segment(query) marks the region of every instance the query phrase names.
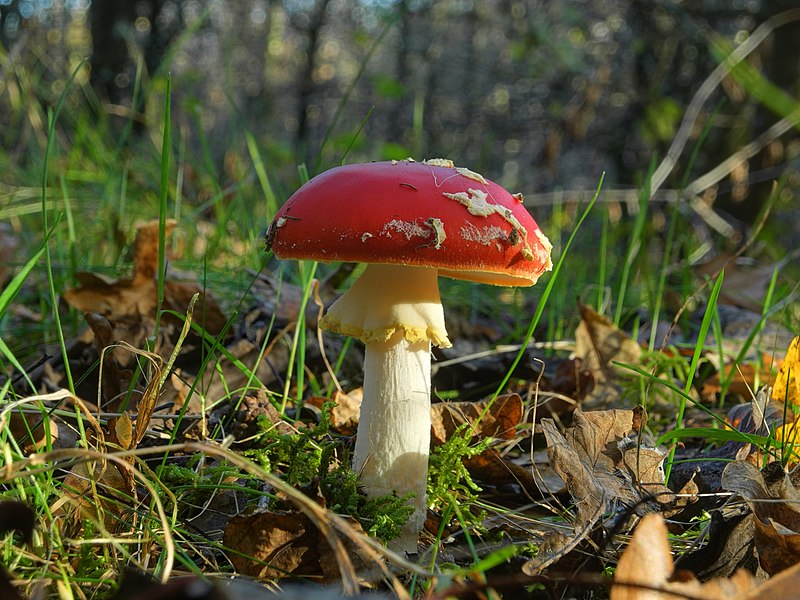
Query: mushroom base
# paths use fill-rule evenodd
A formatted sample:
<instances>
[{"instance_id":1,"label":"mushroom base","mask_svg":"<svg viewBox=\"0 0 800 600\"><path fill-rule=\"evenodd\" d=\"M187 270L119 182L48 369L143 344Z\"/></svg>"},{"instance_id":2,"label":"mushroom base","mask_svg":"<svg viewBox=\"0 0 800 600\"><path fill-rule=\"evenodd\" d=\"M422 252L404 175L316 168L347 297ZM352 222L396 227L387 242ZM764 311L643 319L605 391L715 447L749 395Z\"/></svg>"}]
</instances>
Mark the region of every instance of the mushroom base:
<instances>
[{"instance_id":1,"label":"mushroom base","mask_svg":"<svg viewBox=\"0 0 800 600\"><path fill-rule=\"evenodd\" d=\"M430 407L430 341L409 343L399 331L389 341L366 344L364 368L364 396L356 441L353 467L360 475L367 494L371 496L414 493L415 497L409 501L415 510L404 527L401 537L390 544L397 549L416 554L419 535L426 517L426 492L431 420Z\"/></svg>"}]
</instances>

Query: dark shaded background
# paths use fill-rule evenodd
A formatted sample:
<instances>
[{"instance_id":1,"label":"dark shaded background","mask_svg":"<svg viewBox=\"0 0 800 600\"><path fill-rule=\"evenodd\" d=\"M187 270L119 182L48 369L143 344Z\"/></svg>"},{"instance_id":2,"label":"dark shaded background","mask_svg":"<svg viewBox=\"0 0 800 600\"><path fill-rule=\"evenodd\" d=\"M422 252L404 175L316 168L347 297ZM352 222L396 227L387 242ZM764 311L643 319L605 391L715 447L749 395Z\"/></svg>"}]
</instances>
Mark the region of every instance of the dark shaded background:
<instances>
[{"instance_id":1,"label":"dark shaded background","mask_svg":"<svg viewBox=\"0 0 800 600\"><path fill-rule=\"evenodd\" d=\"M91 72L84 96L98 117L121 129L133 115L133 140L161 118L150 100L162 90L167 72L172 76L173 117L191 148L206 144L211 160L225 170L226 149L243 145L242 128L253 133L272 168L293 175L296 163L305 162L312 173L341 161L444 156L480 171L536 201L536 193L593 189L603 171L612 188L634 188L667 150L691 98L722 58L713 48L719 38L735 47L768 18L796 6L796 1L751 0L682 2L631 0L594 0L559 2L504 0L242 0L238 2L153 0L0 0L0 40L5 54L0 93L0 142L6 151L25 157L19 146L38 142L9 93L22 68L42 82L35 95L43 105L52 104L81 57L90 57ZM715 166L786 115L775 115L729 76L704 104L683 156L664 186L675 189ZM788 174L786 194L795 193L800 146L796 128L769 144L703 194L704 199L733 221L753 222L774 180ZM800 20L779 27L747 60L761 74L796 99L800 80ZM703 144L692 165L687 164L694 143L703 136Z\"/></svg>"}]
</instances>

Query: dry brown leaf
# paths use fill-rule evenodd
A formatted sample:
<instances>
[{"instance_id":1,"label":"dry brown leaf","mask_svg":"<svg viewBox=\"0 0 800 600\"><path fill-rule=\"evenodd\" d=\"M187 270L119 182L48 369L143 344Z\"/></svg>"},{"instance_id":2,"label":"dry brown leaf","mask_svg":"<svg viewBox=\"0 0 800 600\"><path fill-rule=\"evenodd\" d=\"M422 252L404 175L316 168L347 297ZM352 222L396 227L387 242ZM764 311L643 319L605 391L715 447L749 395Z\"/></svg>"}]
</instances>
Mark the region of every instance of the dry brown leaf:
<instances>
[{"instance_id":1,"label":"dry brown leaf","mask_svg":"<svg viewBox=\"0 0 800 600\"><path fill-rule=\"evenodd\" d=\"M133 442L133 424L127 412L122 412L119 417L111 418L108 425L109 440L112 441L122 449L125 450L131 449Z\"/></svg>"},{"instance_id":2,"label":"dry brown leaf","mask_svg":"<svg viewBox=\"0 0 800 600\"><path fill-rule=\"evenodd\" d=\"M264 511L249 515L237 515L230 520L225 530L223 541L226 547L232 549L229 558L238 573L257 578L306 577L323 581L333 581L339 579L339 571L334 554L325 538L306 515L297 511ZM347 541L343 541L350 551L349 555L358 568L367 564L359 552ZM351 519L347 519L355 530L362 531L359 524Z\"/></svg>"},{"instance_id":3,"label":"dry brown leaf","mask_svg":"<svg viewBox=\"0 0 800 600\"><path fill-rule=\"evenodd\" d=\"M603 316L584 304L579 305L581 321L576 330L576 342L575 355L583 361L583 368L588 369L592 374L596 384L601 385L613 382L618 368L613 365L613 361L632 364L639 364L641 356L641 349L638 343Z\"/></svg>"},{"instance_id":4,"label":"dry brown leaf","mask_svg":"<svg viewBox=\"0 0 800 600\"><path fill-rule=\"evenodd\" d=\"M729 511L715 510L711 512L711 520L706 529L706 543L700 547L681 557L682 564L690 566L692 571L703 581L716 577L730 577L739 567L755 574L758 568L758 559L755 551L754 534L755 528L753 516L744 506L741 510Z\"/></svg>"},{"instance_id":5,"label":"dry brown leaf","mask_svg":"<svg viewBox=\"0 0 800 600\"><path fill-rule=\"evenodd\" d=\"M643 589L635 586L662 587L673 573L674 567L669 544L667 538L667 530L663 520L658 514L649 514L644 517L637 526L629 543L618 563L615 575L615 584L612 588L611 600L659 600L663 595L659 592ZM630 586L617 585L622 582Z\"/></svg>"},{"instance_id":6,"label":"dry brown leaf","mask_svg":"<svg viewBox=\"0 0 800 600\"><path fill-rule=\"evenodd\" d=\"M337 390L331 399L337 404L331 409L331 424L335 432L345 435L351 435L355 434L358 423L363 394L363 388L357 388L346 393ZM330 399L318 396L314 396L304 401L322 410L322 405Z\"/></svg>"},{"instance_id":7,"label":"dry brown leaf","mask_svg":"<svg viewBox=\"0 0 800 600\"><path fill-rule=\"evenodd\" d=\"M798 596L798 590L800 590L800 562L794 566L770 578L753 589L749 592L733 600L761 600L765 599L776 600L795 600Z\"/></svg>"},{"instance_id":8,"label":"dry brown leaf","mask_svg":"<svg viewBox=\"0 0 800 600\"><path fill-rule=\"evenodd\" d=\"M158 266L158 254L160 233L159 228L159 220L151 220L138 226L133 248L133 269L132 278L135 283L140 284L156 278ZM169 238L178 222L174 219L165 219L165 238Z\"/></svg>"},{"instance_id":9,"label":"dry brown leaf","mask_svg":"<svg viewBox=\"0 0 800 600\"><path fill-rule=\"evenodd\" d=\"M270 422L279 435L296 433L296 428L284 421L280 413L272 404L264 388L259 388L255 395L248 395L243 398L236 412L228 417L229 407L225 407L214 416L219 419L224 419L226 423L226 433L231 435L240 443L246 444L255 436L265 431L263 426Z\"/></svg>"},{"instance_id":10,"label":"dry brown leaf","mask_svg":"<svg viewBox=\"0 0 800 600\"><path fill-rule=\"evenodd\" d=\"M58 425L53 418L44 419L41 413L23 412L19 410L10 413L8 425L12 437L21 444L24 452L31 453L46 447L48 443L52 444L57 440L59 433Z\"/></svg>"},{"instance_id":11,"label":"dry brown leaf","mask_svg":"<svg viewBox=\"0 0 800 600\"><path fill-rule=\"evenodd\" d=\"M593 381L592 389L583 400L582 405L586 408L597 408L613 406L620 400L623 390L620 379L630 373L614 362L638 365L641 361L641 349L638 343L603 316L584 304L579 303L581 320L575 332L575 357L581 361L583 369L590 374ZM663 393L658 390L657 395Z\"/></svg>"},{"instance_id":12,"label":"dry brown leaf","mask_svg":"<svg viewBox=\"0 0 800 600\"><path fill-rule=\"evenodd\" d=\"M289 575L318 578L322 576L320 561L320 540L317 530L306 515L293 511L286 512L270 511L247 515L237 515L230 520L225 530L223 541L226 547L234 551L228 555L238 573L260 579L285 577Z\"/></svg>"},{"instance_id":13,"label":"dry brown leaf","mask_svg":"<svg viewBox=\"0 0 800 600\"><path fill-rule=\"evenodd\" d=\"M562 436L551 419L542 419L542 427L547 443L547 450L551 466L563 480L578 509L577 527L588 526L593 515L604 512L614 503L634 507L640 515L649 510L641 501L652 496L661 507L674 501L674 495L664 484L664 476L659 467L666 454L654 448L640 446L638 434L645 421L644 410L638 408L634 410L575 411L573 416L574 424Z\"/></svg>"},{"instance_id":14,"label":"dry brown leaf","mask_svg":"<svg viewBox=\"0 0 800 600\"><path fill-rule=\"evenodd\" d=\"M709 401L716 401L716 395L722 392L722 381L730 381L727 390L729 394L736 394L746 398L751 396L752 392L756 387L756 381L762 382L771 380L774 361L770 354L762 353L761 359L757 365L749 362L740 364L729 362L722 367L722 374L719 370L703 381L701 397Z\"/></svg>"},{"instance_id":15,"label":"dry brown leaf","mask_svg":"<svg viewBox=\"0 0 800 600\"><path fill-rule=\"evenodd\" d=\"M64 514L67 519L65 528L68 536L76 536L86 518L103 524L110 533L118 532L125 523L129 523L131 509L126 507L126 499L134 496L132 475L127 471L107 462L83 462L74 465L62 482L62 494L51 507L54 514ZM127 478L121 473L129 473Z\"/></svg>"},{"instance_id":16,"label":"dry brown leaf","mask_svg":"<svg viewBox=\"0 0 800 600\"><path fill-rule=\"evenodd\" d=\"M64 293L64 298L70 305L83 312L102 314L113 321L132 317L153 320L158 301L156 281L159 231L159 222L155 220L139 225L134 245L134 264L132 277L114 280L93 273L77 273L76 277L80 283L80 287L67 289ZM195 321L212 334L219 333L227 321L214 299L195 284L167 280L165 283L163 309L172 310L182 313L195 293L201 293L201 298L195 313L198 317ZM167 236L176 225L175 220L167 220Z\"/></svg>"},{"instance_id":17,"label":"dry brown leaf","mask_svg":"<svg viewBox=\"0 0 800 600\"><path fill-rule=\"evenodd\" d=\"M771 463L762 471L749 462L735 461L727 465L722 476L722 485L724 489L737 493L747 501L753 513L755 521L755 542L761 566L767 573L773 575L791 567L800 562L800 495L778 462Z\"/></svg>"},{"instance_id":18,"label":"dry brown leaf","mask_svg":"<svg viewBox=\"0 0 800 600\"><path fill-rule=\"evenodd\" d=\"M629 544L618 563L610 596L611 600L672 600L683 597L700 598L707 600L727 600L746 597L758 584L751 574L740 569L729 578L715 579L702 584L688 571L675 571L669 545L667 539L667 529L663 518L659 513L645 515L637 526Z\"/></svg>"},{"instance_id":19,"label":"dry brown leaf","mask_svg":"<svg viewBox=\"0 0 800 600\"><path fill-rule=\"evenodd\" d=\"M104 408L111 412L117 412L120 404L126 396L134 373L133 366L134 353L123 347L120 342L124 342L135 348L140 347L146 336L145 328L139 318L131 318L119 319L113 324L104 316L98 313L88 312L83 314L93 334L92 342L97 353L102 359L102 393L105 400Z\"/></svg>"},{"instance_id":20,"label":"dry brown leaf","mask_svg":"<svg viewBox=\"0 0 800 600\"><path fill-rule=\"evenodd\" d=\"M444 443L458 427L466 423L470 424L473 434L481 438L513 439L517 434L517 428L523 419L524 407L522 400L518 394L508 394L497 398L478 422L478 417L483 414L490 400L474 402L445 402L433 404L431 408L431 444L438 445ZM357 428L363 393L361 387L346 393L336 391L332 399L336 403L331 412L332 425L335 431L347 435L353 435ZM321 397L310 397L306 402L320 409L328 399Z\"/></svg>"},{"instance_id":21,"label":"dry brown leaf","mask_svg":"<svg viewBox=\"0 0 800 600\"><path fill-rule=\"evenodd\" d=\"M640 431L647 419L641 407L634 410L613 410L584 412L577 409L573 415L574 425L562 435L551 419L542 419L541 423L552 468L562 479L577 509L573 535L564 539L561 545L551 543L548 552L540 551L539 555L526 564L525 573L534 574L559 559L578 544L604 515L611 511L607 526L614 527L619 519L629 519L634 515L641 515L675 504L675 494L664 485L664 476L660 469L660 464L666 454L657 449L640 446Z\"/></svg>"},{"instance_id":22,"label":"dry brown leaf","mask_svg":"<svg viewBox=\"0 0 800 600\"><path fill-rule=\"evenodd\" d=\"M160 357L156 354L139 351L141 356L149 361L151 367L149 375L149 380L138 401L136 406L137 416L133 432L132 447L137 447L144 437L155 409L159 397L160 389L160 382L164 367L163 363Z\"/></svg>"},{"instance_id":23,"label":"dry brown leaf","mask_svg":"<svg viewBox=\"0 0 800 600\"><path fill-rule=\"evenodd\" d=\"M757 517L755 521L756 531L755 540L759 555L759 562L764 571L770 574L776 574L795 565L800 563L800 533L784 526L769 517L764 520Z\"/></svg>"},{"instance_id":24,"label":"dry brown leaf","mask_svg":"<svg viewBox=\"0 0 800 600\"><path fill-rule=\"evenodd\" d=\"M432 424L431 428L432 444L441 444L451 437L455 430L465 423L469 423L475 435L482 438L513 439L517 434L517 428L523 419L524 409L521 397L516 393L497 397L487 410L489 400L474 402L445 402L432 405L431 414ZM486 411L483 416L478 422L478 417Z\"/></svg>"}]
</instances>

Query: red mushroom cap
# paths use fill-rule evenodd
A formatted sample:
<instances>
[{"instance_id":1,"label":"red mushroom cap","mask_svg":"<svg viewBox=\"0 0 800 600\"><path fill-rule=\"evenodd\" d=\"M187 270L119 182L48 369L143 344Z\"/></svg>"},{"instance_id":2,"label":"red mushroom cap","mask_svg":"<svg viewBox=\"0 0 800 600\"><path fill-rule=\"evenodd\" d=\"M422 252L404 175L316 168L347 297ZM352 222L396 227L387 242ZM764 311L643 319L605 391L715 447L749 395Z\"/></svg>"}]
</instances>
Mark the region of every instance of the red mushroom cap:
<instances>
[{"instance_id":1,"label":"red mushroom cap","mask_svg":"<svg viewBox=\"0 0 800 600\"><path fill-rule=\"evenodd\" d=\"M513 195L500 186L467 169L456 167L448 160L436 159L422 162L406 161L377 162L336 167L313 178L294 193L279 211L270 226L267 243L279 258L391 264L437 268L442 275L459 279L510 286L532 285L544 271L551 269L550 253L551 245L522 203L522 195Z\"/></svg>"}]
</instances>

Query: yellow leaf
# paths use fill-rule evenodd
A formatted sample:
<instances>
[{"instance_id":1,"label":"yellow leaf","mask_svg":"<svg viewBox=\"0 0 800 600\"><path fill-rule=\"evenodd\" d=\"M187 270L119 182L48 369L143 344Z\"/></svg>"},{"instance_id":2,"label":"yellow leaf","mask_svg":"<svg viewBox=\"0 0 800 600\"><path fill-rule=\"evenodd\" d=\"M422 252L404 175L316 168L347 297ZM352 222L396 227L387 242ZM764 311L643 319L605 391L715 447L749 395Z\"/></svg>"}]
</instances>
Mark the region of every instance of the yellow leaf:
<instances>
[{"instance_id":1,"label":"yellow leaf","mask_svg":"<svg viewBox=\"0 0 800 600\"><path fill-rule=\"evenodd\" d=\"M789 404L800 405L800 336L796 336L792 341L787 352L785 359L780 369L773 386L772 399L783 402Z\"/></svg>"},{"instance_id":2,"label":"yellow leaf","mask_svg":"<svg viewBox=\"0 0 800 600\"><path fill-rule=\"evenodd\" d=\"M794 422L791 422L780 426L775 429L774 436L777 441L793 444L800 442L800 430L798 430L798 423Z\"/></svg>"}]
</instances>

